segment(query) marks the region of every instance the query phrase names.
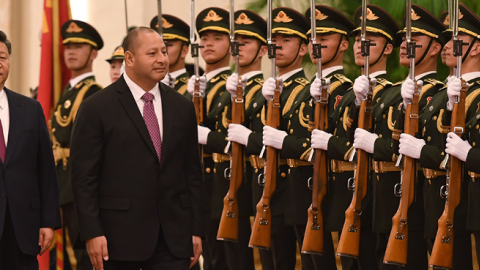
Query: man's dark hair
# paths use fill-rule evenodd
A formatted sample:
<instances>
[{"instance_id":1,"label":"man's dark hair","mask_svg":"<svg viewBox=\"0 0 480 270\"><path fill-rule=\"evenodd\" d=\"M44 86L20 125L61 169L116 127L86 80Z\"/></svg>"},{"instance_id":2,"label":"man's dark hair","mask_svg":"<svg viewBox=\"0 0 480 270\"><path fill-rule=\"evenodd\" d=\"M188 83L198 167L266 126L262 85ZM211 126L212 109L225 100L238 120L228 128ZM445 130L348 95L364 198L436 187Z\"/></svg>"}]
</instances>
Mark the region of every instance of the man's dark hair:
<instances>
[{"instance_id":1,"label":"man's dark hair","mask_svg":"<svg viewBox=\"0 0 480 270\"><path fill-rule=\"evenodd\" d=\"M7 48L9 56L12 52L11 43L7 38L7 36L4 32L0 30L0 42L5 44Z\"/></svg>"},{"instance_id":2,"label":"man's dark hair","mask_svg":"<svg viewBox=\"0 0 480 270\"><path fill-rule=\"evenodd\" d=\"M156 33L156 31L148 27L146 27L140 26L142 27L138 27L130 31L126 37L124 43L124 49L125 53L127 51L134 52L136 40L140 32L151 33L153 32Z\"/></svg>"}]
</instances>

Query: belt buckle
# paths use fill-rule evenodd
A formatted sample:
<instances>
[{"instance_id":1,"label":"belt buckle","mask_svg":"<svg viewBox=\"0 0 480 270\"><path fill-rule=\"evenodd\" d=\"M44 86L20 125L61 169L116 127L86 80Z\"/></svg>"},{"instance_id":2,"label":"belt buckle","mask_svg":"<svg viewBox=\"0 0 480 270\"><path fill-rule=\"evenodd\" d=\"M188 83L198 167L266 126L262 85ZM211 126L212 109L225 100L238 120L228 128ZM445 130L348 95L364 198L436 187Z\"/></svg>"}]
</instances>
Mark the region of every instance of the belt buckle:
<instances>
[{"instance_id":1,"label":"belt buckle","mask_svg":"<svg viewBox=\"0 0 480 270\"><path fill-rule=\"evenodd\" d=\"M423 171L424 174L427 179L432 179L433 173L432 169L424 168Z\"/></svg>"},{"instance_id":2,"label":"belt buckle","mask_svg":"<svg viewBox=\"0 0 480 270\"><path fill-rule=\"evenodd\" d=\"M287 163L290 168L294 168L298 166L295 165L297 165L295 161L295 159L287 159Z\"/></svg>"}]
</instances>

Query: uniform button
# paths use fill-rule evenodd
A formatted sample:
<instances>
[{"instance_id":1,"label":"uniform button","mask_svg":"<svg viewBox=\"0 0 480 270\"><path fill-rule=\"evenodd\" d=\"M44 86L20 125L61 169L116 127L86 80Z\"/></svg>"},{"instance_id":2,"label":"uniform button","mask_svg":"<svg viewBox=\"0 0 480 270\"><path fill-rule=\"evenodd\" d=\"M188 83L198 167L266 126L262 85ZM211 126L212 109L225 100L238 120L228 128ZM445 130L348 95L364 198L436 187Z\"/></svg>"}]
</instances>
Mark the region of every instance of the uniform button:
<instances>
[{"instance_id":1,"label":"uniform button","mask_svg":"<svg viewBox=\"0 0 480 270\"><path fill-rule=\"evenodd\" d=\"M55 132L57 130L54 128L52 128L52 132Z\"/></svg>"},{"instance_id":2,"label":"uniform button","mask_svg":"<svg viewBox=\"0 0 480 270\"><path fill-rule=\"evenodd\" d=\"M379 134L379 138L382 138L384 136L381 134Z\"/></svg>"},{"instance_id":3,"label":"uniform button","mask_svg":"<svg viewBox=\"0 0 480 270\"><path fill-rule=\"evenodd\" d=\"M258 173L259 170L257 169L255 169L255 173Z\"/></svg>"},{"instance_id":4,"label":"uniform button","mask_svg":"<svg viewBox=\"0 0 480 270\"><path fill-rule=\"evenodd\" d=\"M437 116L433 116L433 118L432 118L434 121L437 120Z\"/></svg>"},{"instance_id":5,"label":"uniform button","mask_svg":"<svg viewBox=\"0 0 480 270\"><path fill-rule=\"evenodd\" d=\"M431 141L431 136L428 136L427 139L427 141Z\"/></svg>"},{"instance_id":6,"label":"uniform button","mask_svg":"<svg viewBox=\"0 0 480 270\"><path fill-rule=\"evenodd\" d=\"M477 129L479 129L479 125L477 123L476 128Z\"/></svg>"},{"instance_id":7,"label":"uniform button","mask_svg":"<svg viewBox=\"0 0 480 270\"><path fill-rule=\"evenodd\" d=\"M296 111L295 109L295 113L298 114L298 110L299 112L298 108Z\"/></svg>"},{"instance_id":8,"label":"uniform button","mask_svg":"<svg viewBox=\"0 0 480 270\"><path fill-rule=\"evenodd\" d=\"M218 129L218 132L221 132L221 129Z\"/></svg>"},{"instance_id":9,"label":"uniform button","mask_svg":"<svg viewBox=\"0 0 480 270\"><path fill-rule=\"evenodd\" d=\"M428 121L425 119L424 122L425 123Z\"/></svg>"},{"instance_id":10,"label":"uniform button","mask_svg":"<svg viewBox=\"0 0 480 270\"><path fill-rule=\"evenodd\" d=\"M286 173L284 172L282 172L281 175L281 177L286 177Z\"/></svg>"},{"instance_id":11,"label":"uniform button","mask_svg":"<svg viewBox=\"0 0 480 270\"><path fill-rule=\"evenodd\" d=\"M256 116L258 119L260 116L259 112Z\"/></svg>"},{"instance_id":12,"label":"uniform button","mask_svg":"<svg viewBox=\"0 0 480 270\"><path fill-rule=\"evenodd\" d=\"M292 118L293 114L290 114L289 118Z\"/></svg>"},{"instance_id":13,"label":"uniform button","mask_svg":"<svg viewBox=\"0 0 480 270\"><path fill-rule=\"evenodd\" d=\"M291 172L290 167L288 170L288 174L292 173Z\"/></svg>"},{"instance_id":14,"label":"uniform button","mask_svg":"<svg viewBox=\"0 0 480 270\"><path fill-rule=\"evenodd\" d=\"M343 117L340 117L339 121L343 121Z\"/></svg>"},{"instance_id":15,"label":"uniform button","mask_svg":"<svg viewBox=\"0 0 480 270\"><path fill-rule=\"evenodd\" d=\"M293 132L293 129L290 129L290 134L293 134L294 130Z\"/></svg>"},{"instance_id":16,"label":"uniform button","mask_svg":"<svg viewBox=\"0 0 480 270\"><path fill-rule=\"evenodd\" d=\"M332 177L333 181L335 181L335 176Z\"/></svg>"},{"instance_id":17,"label":"uniform button","mask_svg":"<svg viewBox=\"0 0 480 270\"><path fill-rule=\"evenodd\" d=\"M383 117L384 120L386 117L386 115L384 113L382 117Z\"/></svg>"},{"instance_id":18,"label":"uniform button","mask_svg":"<svg viewBox=\"0 0 480 270\"><path fill-rule=\"evenodd\" d=\"M377 175L377 181L381 180L379 179L379 175Z\"/></svg>"},{"instance_id":19,"label":"uniform button","mask_svg":"<svg viewBox=\"0 0 480 270\"><path fill-rule=\"evenodd\" d=\"M216 168L214 168L213 171L213 173L216 173Z\"/></svg>"},{"instance_id":20,"label":"uniform button","mask_svg":"<svg viewBox=\"0 0 480 270\"><path fill-rule=\"evenodd\" d=\"M66 119L67 117L68 116L63 116L63 119Z\"/></svg>"},{"instance_id":21,"label":"uniform button","mask_svg":"<svg viewBox=\"0 0 480 270\"><path fill-rule=\"evenodd\" d=\"M210 173L211 172L211 168L206 167L208 168L205 169L206 173Z\"/></svg>"},{"instance_id":22,"label":"uniform button","mask_svg":"<svg viewBox=\"0 0 480 270\"><path fill-rule=\"evenodd\" d=\"M473 142L472 145L474 148L476 144L476 142Z\"/></svg>"},{"instance_id":23,"label":"uniform button","mask_svg":"<svg viewBox=\"0 0 480 270\"><path fill-rule=\"evenodd\" d=\"M429 181L429 185L431 185L431 180L429 179L428 183Z\"/></svg>"}]
</instances>

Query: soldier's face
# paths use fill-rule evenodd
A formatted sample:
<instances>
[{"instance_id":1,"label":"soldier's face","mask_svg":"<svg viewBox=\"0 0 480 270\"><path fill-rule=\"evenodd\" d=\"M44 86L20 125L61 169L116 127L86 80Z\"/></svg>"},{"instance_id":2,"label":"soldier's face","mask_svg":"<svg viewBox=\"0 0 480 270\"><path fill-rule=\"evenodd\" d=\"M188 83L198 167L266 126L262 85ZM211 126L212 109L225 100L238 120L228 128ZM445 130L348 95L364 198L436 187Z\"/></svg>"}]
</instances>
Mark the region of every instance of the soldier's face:
<instances>
[{"instance_id":1,"label":"soldier's face","mask_svg":"<svg viewBox=\"0 0 480 270\"><path fill-rule=\"evenodd\" d=\"M375 34L367 33L365 37L366 40L370 40L375 46L370 46L370 51L369 64L375 63L385 52L390 51L394 47L389 44L392 48L385 47L387 40L384 36ZM365 62L364 58L361 54L361 36L362 35L358 34L355 39L354 47L353 48L355 57L355 61L356 65L360 66L364 66Z\"/></svg>"},{"instance_id":2,"label":"soldier's face","mask_svg":"<svg viewBox=\"0 0 480 270\"><path fill-rule=\"evenodd\" d=\"M447 66L452 68L457 66L457 59L453 54L453 36L452 34L452 39L445 45L442 51L442 62L447 65ZM466 54L471 42L473 41L473 37L469 35L459 33L458 37L457 38L462 41L469 45L463 45L462 52L462 59Z\"/></svg>"},{"instance_id":3,"label":"soldier's face","mask_svg":"<svg viewBox=\"0 0 480 270\"><path fill-rule=\"evenodd\" d=\"M120 77L121 73L120 71L123 64L123 60L112 60L112 62L110 64L110 76L112 83L114 82Z\"/></svg>"},{"instance_id":4,"label":"soldier's face","mask_svg":"<svg viewBox=\"0 0 480 270\"><path fill-rule=\"evenodd\" d=\"M154 32L145 33L143 32L138 34L138 39L135 43L136 45L134 49L132 62L130 63L133 70L139 78L146 80L151 83L157 83L165 77L169 63L167 52L167 49L162 39L158 33Z\"/></svg>"},{"instance_id":5,"label":"soldier's face","mask_svg":"<svg viewBox=\"0 0 480 270\"><path fill-rule=\"evenodd\" d=\"M296 36L290 35L274 34L271 41L277 45L282 47L276 51L276 65L280 67L289 65L295 61L299 56L301 50L302 46L306 46L301 40L301 38ZM305 53L302 55L300 55L301 58Z\"/></svg>"},{"instance_id":6,"label":"soldier's face","mask_svg":"<svg viewBox=\"0 0 480 270\"><path fill-rule=\"evenodd\" d=\"M85 68L88 64L94 60L97 54L97 50L93 49L91 45L87 44L71 43L67 43L69 44L65 44L65 48L64 53L65 63L68 69L73 70L77 70Z\"/></svg>"},{"instance_id":7,"label":"soldier's face","mask_svg":"<svg viewBox=\"0 0 480 270\"><path fill-rule=\"evenodd\" d=\"M244 45L239 47L239 62L240 66L244 66L256 62L253 60L258 60L265 54L266 46L262 46L261 42L255 38L243 35L236 35L235 38L239 43ZM233 57L231 61L234 61Z\"/></svg>"},{"instance_id":8,"label":"soldier's face","mask_svg":"<svg viewBox=\"0 0 480 270\"><path fill-rule=\"evenodd\" d=\"M332 60L335 56L335 54L339 46L339 43L342 42L342 35L337 33L331 33L327 34L317 34L317 45L319 42L322 46L326 46L326 48L322 48L321 51L322 55L322 63L325 63ZM313 44L310 42L308 45L309 52L312 63L316 65L317 63L317 59L313 58Z\"/></svg>"},{"instance_id":9,"label":"soldier's face","mask_svg":"<svg viewBox=\"0 0 480 270\"><path fill-rule=\"evenodd\" d=\"M230 50L230 43L229 38L227 34L215 31L206 31L201 33L200 46L204 46L200 50L201 55L207 64L215 63L221 60L226 57Z\"/></svg>"},{"instance_id":10,"label":"soldier's face","mask_svg":"<svg viewBox=\"0 0 480 270\"><path fill-rule=\"evenodd\" d=\"M411 41L417 42L416 43L416 45L420 45L422 47L417 48L416 51L415 60L416 62L420 60L425 53L427 49L431 39L431 37L425 35L417 34L412 34ZM400 47L400 63L401 65L406 67L410 67L410 61L407 57L407 42L405 36L402 39L403 41ZM430 51L435 48L434 47L435 42L434 41L430 47L429 51Z\"/></svg>"},{"instance_id":11,"label":"soldier's face","mask_svg":"<svg viewBox=\"0 0 480 270\"><path fill-rule=\"evenodd\" d=\"M167 43L167 47L169 62L170 65L175 65L181 57L183 60L188 52L188 46L186 46L184 42L180 40L169 40L165 43Z\"/></svg>"},{"instance_id":12,"label":"soldier's face","mask_svg":"<svg viewBox=\"0 0 480 270\"><path fill-rule=\"evenodd\" d=\"M7 79L9 74L10 60L10 55L9 55L7 47L5 43L0 42L0 87L4 88L3 87Z\"/></svg>"}]
</instances>

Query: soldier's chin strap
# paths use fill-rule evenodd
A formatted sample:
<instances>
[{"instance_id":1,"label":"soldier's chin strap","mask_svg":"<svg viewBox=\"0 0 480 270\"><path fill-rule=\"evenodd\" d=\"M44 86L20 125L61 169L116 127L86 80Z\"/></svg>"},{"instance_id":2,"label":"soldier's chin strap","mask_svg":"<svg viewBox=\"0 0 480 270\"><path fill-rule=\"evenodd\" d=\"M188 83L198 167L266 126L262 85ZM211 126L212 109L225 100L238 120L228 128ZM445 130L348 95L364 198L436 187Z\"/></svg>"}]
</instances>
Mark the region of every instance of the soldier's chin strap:
<instances>
[{"instance_id":1,"label":"soldier's chin strap","mask_svg":"<svg viewBox=\"0 0 480 270\"><path fill-rule=\"evenodd\" d=\"M183 47L186 46L187 46L188 49L188 43L187 45L184 41L182 44L182 46L178 54L178 56L174 63L170 63L169 65L173 65L177 64L181 56Z\"/></svg>"},{"instance_id":2,"label":"soldier's chin strap","mask_svg":"<svg viewBox=\"0 0 480 270\"><path fill-rule=\"evenodd\" d=\"M387 41L384 46L382 52L379 56L377 60L372 64L369 65L372 66L376 64L381 60L384 55L385 50L388 44L391 44L389 43L391 42Z\"/></svg>"},{"instance_id":3,"label":"soldier's chin strap","mask_svg":"<svg viewBox=\"0 0 480 270\"><path fill-rule=\"evenodd\" d=\"M264 44L262 43L261 42L254 57L250 63L244 65L240 65L241 68L246 67L252 64L253 64L253 63L256 59L263 45L264 47Z\"/></svg>"},{"instance_id":4,"label":"soldier's chin strap","mask_svg":"<svg viewBox=\"0 0 480 270\"><path fill-rule=\"evenodd\" d=\"M478 39L479 38L475 37L474 38L471 42L468 49L465 54L462 58L462 62L463 64L466 59L468 55L473 47L473 46Z\"/></svg>"},{"instance_id":5,"label":"soldier's chin strap","mask_svg":"<svg viewBox=\"0 0 480 270\"><path fill-rule=\"evenodd\" d=\"M415 62L415 66L418 66L424 59L428 53L430 49L434 39L432 38L430 38L430 41L424 53L421 58L417 61Z\"/></svg>"},{"instance_id":6,"label":"soldier's chin strap","mask_svg":"<svg viewBox=\"0 0 480 270\"><path fill-rule=\"evenodd\" d=\"M82 70L86 68L89 62L89 60L93 50L93 46L90 46L90 48L88 56L85 63L79 70Z\"/></svg>"},{"instance_id":7,"label":"soldier's chin strap","mask_svg":"<svg viewBox=\"0 0 480 270\"><path fill-rule=\"evenodd\" d=\"M299 52L301 48L302 43L303 45L303 41L301 38L299 45L296 55L296 56L293 61L292 61L288 64L281 66L277 66L280 68L285 68L289 66L294 63L297 59L299 55Z\"/></svg>"},{"instance_id":8,"label":"soldier's chin strap","mask_svg":"<svg viewBox=\"0 0 480 270\"><path fill-rule=\"evenodd\" d=\"M214 65L222 61L227 57L230 55L230 51L228 49L227 52L224 57L223 57L217 61L211 62L205 62L210 65Z\"/></svg>"},{"instance_id":9,"label":"soldier's chin strap","mask_svg":"<svg viewBox=\"0 0 480 270\"><path fill-rule=\"evenodd\" d=\"M324 63L322 63L322 65L326 65L330 63L336 59L334 58L336 58L340 48L343 38L344 35L340 34L340 38L337 48L333 57L328 61Z\"/></svg>"}]
</instances>

